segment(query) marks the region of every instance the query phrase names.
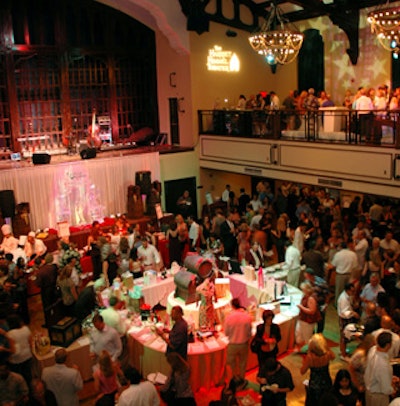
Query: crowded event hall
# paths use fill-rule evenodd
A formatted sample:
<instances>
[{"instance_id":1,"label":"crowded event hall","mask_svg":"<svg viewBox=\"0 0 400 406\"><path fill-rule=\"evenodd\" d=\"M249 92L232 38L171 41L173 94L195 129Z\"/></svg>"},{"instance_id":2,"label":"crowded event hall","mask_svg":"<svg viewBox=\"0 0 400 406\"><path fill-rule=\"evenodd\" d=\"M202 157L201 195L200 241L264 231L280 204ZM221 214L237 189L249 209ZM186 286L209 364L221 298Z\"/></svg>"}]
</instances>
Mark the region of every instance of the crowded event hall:
<instances>
[{"instance_id":1,"label":"crowded event hall","mask_svg":"<svg viewBox=\"0 0 400 406\"><path fill-rule=\"evenodd\" d=\"M125 406L301 406L400 406L400 33L400 1L388 0L209 0L1 0L0 11L0 406L44 405Z\"/></svg>"}]
</instances>

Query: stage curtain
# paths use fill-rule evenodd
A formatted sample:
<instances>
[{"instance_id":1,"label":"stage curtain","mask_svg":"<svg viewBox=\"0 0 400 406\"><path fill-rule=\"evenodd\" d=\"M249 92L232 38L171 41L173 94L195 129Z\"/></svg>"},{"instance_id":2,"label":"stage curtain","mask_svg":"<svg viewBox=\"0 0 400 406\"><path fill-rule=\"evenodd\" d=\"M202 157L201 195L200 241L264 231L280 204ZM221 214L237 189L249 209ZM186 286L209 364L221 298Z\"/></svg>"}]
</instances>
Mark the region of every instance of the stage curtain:
<instances>
[{"instance_id":1,"label":"stage curtain","mask_svg":"<svg viewBox=\"0 0 400 406\"><path fill-rule=\"evenodd\" d=\"M30 202L30 218L32 230L57 227L57 204L65 199L70 199L69 208L75 204L72 198L67 196L56 196L56 191L63 190L68 192L68 188L63 187L69 174L74 174L69 184L79 183L84 192L89 205L93 203L90 198L90 189L94 188L100 197L100 201L104 209L104 215L108 216L119 213L127 213L127 186L135 184L135 175L137 171L151 171L151 181L160 180L160 170L159 153L151 153L105 158L99 158L88 160L82 160L56 164L56 157L52 157L52 163L48 165L29 166L7 170L2 170L0 178L0 190L13 190L17 203ZM69 219L70 225L77 225L76 218L71 214ZM84 174L84 180L79 178L80 173Z\"/></svg>"}]
</instances>

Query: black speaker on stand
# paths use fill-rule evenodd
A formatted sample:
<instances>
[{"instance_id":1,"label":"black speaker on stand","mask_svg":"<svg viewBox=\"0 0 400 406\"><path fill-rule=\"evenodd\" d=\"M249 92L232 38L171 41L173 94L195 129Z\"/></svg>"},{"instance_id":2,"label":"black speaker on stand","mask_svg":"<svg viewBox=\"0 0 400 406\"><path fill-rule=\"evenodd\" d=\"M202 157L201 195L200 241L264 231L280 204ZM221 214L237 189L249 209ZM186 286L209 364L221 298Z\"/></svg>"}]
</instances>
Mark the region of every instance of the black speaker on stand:
<instances>
[{"instance_id":1,"label":"black speaker on stand","mask_svg":"<svg viewBox=\"0 0 400 406\"><path fill-rule=\"evenodd\" d=\"M141 194L145 194L148 196L150 195L152 187L151 178L151 171L140 171L135 173L135 185L140 186Z\"/></svg>"}]
</instances>

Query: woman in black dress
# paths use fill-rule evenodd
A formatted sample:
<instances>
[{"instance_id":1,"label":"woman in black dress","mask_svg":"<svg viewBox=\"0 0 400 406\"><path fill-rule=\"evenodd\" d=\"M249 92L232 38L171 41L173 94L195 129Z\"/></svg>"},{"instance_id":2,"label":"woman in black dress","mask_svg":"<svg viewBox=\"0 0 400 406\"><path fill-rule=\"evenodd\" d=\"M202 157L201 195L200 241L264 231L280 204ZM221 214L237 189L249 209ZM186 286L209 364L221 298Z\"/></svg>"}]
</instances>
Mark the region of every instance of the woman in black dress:
<instances>
[{"instance_id":1,"label":"woman in black dress","mask_svg":"<svg viewBox=\"0 0 400 406\"><path fill-rule=\"evenodd\" d=\"M166 233L166 237L168 241L169 253L170 265L174 262L181 264L182 260L181 245L180 245L178 229L177 228L177 224L174 220L172 223L171 221L170 227L167 231Z\"/></svg>"},{"instance_id":2,"label":"woman in black dress","mask_svg":"<svg viewBox=\"0 0 400 406\"><path fill-rule=\"evenodd\" d=\"M306 356L303 360L303 364L300 370L301 374L305 374L310 368L310 375L308 387L306 393L306 399L305 406L313 406L318 405L321 397L324 393L331 390L332 386L332 382L329 370L329 362L335 358L335 354L328 347L326 340L322 334L314 334L309 341L308 346L308 352Z\"/></svg>"}]
</instances>

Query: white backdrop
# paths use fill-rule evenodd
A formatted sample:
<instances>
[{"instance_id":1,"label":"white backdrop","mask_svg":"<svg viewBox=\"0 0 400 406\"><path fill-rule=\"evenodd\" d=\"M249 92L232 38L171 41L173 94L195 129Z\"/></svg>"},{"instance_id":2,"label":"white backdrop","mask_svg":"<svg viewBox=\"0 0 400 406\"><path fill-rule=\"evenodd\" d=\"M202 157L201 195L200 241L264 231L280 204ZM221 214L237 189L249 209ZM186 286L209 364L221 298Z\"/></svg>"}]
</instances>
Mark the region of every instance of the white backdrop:
<instances>
[{"instance_id":1,"label":"white backdrop","mask_svg":"<svg viewBox=\"0 0 400 406\"><path fill-rule=\"evenodd\" d=\"M48 228L56 228L57 222L56 208L57 202L64 197L56 194L68 174L85 173L85 181L79 185L90 204L95 204L89 190L94 188L104 209L104 215L108 216L112 214L123 213L127 212L127 186L135 184L135 174L139 171L151 171L151 181L160 180L160 169L159 154L157 152L106 158L100 158L89 160L82 160L64 163L24 167L1 171L0 178L0 190L13 190L17 204L23 202L30 202L30 217L32 230ZM77 224L73 215L69 220L71 225ZM75 182L83 182L77 177Z\"/></svg>"}]
</instances>

